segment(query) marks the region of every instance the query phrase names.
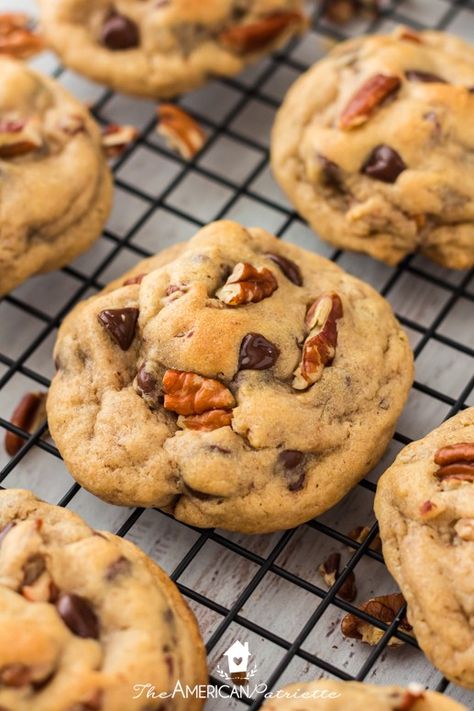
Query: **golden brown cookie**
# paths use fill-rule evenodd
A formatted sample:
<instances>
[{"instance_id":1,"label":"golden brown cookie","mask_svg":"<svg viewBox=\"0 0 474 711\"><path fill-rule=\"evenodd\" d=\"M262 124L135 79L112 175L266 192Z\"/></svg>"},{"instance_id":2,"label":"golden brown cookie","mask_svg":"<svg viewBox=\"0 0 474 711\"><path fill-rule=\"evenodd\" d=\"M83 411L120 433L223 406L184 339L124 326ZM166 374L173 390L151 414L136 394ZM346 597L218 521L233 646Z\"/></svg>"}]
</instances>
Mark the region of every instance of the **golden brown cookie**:
<instances>
[{"instance_id":1,"label":"golden brown cookie","mask_svg":"<svg viewBox=\"0 0 474 711\"><path fill-rule=\"evenodd\" d=\"M316 681L290 685L276 692L277 696L266 701L262 707L262 711L467 711L466 707L442 694L426 690L414 684L406 688L395 686L378 686L364 683L337 681L326 677Z\"/></svg>"},{"instance_id":2,"label":"golden brown cookie","mask_svg":"<svg viewBox=\"0 0 474 711\"><path fill-rule=\"evenodd\" d=\"M407 446L379 481L375 503L375 510L380 526L384 557L408 604L408 617L420 646L432 663L454 682L474 689L474 408L470 408L453 417L422 439Z\"/></svg>"},{"instance_id":3,"label":"golden brown cookie","mask_svg":"<svg viewBox=\"0 0 474 711\"><path fill-rule=\"evenodd\" d=\"M474 120L474 49L462 40L440 32L415 32L400 28L393 35L360 37L340 44L296 81L286 97L275 122L272 144L272 163L276 178L300 213L323 238L340 247L365 252L394 266L407 254L418 251L444 266L463 269L474 265Z\"/></svg>"},{"instance_id":4,"label":"golden brown cookie","mask_svg":"<svg viewBox=\"0 0 474 711\"><path fill-rule=\"evenodd\" d=\"M0 709L8 711L151 711L165 708L158 694L172 692L178 679L183 685L206 684L207 677L204 647L194 617L173 583L156 564L131 543L109 533L94 531L77 515L68 510L41 502L28 490L8 490L0 492ZM176 695L172 708L181 711L198 711L204 704L198 699ZM147 697L138 685L152 685L157 698Z\"/></svg>"},{"instance_id":5,"label":"golden brown cookie","mask_svg":"<svg viewBox=\"0 0 474 711\"><path fill-rule=\"evenodd\" d=\"M213 76L231 76L240 72L247 64L268 53L302 30L306 24L300 0L183 0L87 0L40 0L42 24L47 41L68 66L115 89L138 95L154 97L169 97L200 86Z\"/></svg>"},{"instance_id":6,"label":"golden brown cookie","mask_svg":"<svg viewBox=\"0 0 474 711\"><path fill-rule=\"evenodd\" d=\"M0 296L13 289L31 275L52 270L65 265L87 249L100 234L110 210L112 194L111 175L102 151L100 131L87 109L51 78L41 75L20 62L0 55L0 262Z\"/></svg>"},{"instance_id":7,"label":"golden brown cookie","mask_svg":"<svg viewBox=\"0 0 474 711\"><path fill-rule=\"evenodd\" d=\"M62 324L55 351L58 370L50 389L47 407L50 430L73 476L90 491L109 501L125 505L156 506L172 511L177 518L197 526L216 526L248 532L271 531L296 526L336 504L379 459L389 441L412 381L412 353L388 303L370 287L321 257L284 243L262 229L245 229L234 222L211 223L190 240L145 261L100 294L77 306Z\"/></svg>"}]
</instances>

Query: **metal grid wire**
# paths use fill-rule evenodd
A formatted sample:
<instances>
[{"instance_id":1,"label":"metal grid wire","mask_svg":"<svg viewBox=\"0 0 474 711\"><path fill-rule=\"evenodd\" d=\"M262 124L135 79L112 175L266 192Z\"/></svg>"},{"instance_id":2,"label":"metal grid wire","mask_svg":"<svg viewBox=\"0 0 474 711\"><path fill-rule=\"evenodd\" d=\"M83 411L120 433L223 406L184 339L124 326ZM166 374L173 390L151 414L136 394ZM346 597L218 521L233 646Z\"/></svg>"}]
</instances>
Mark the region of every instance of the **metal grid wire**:
<instances>
[{"instance_id":1,"label":"metal grid wire","mask_svg":"<svg viewBox=\"0 0 474 711\"><path fill-rule=\"evenodd\" d=\"M80 299L95 292L135 262L164 246L160 241L160 228L168 243L186 238L209 220L232 217L266 227L284 237L322 253L372 283L393 303L398 317L410 335L417 360L417 377L408 406L409 416L402 416L393 444L379 468L350 493L339 520L345 521L345 511L357 509L361 489L368 496L367 511L371 521L370 534L361 545L352 540L328 513L298 529L263 537L239 536L213 530L198 530L176 523L159 511L159 532L167 529L174 552L166 567L201 619L213 619L205 631L211 670L225 639L237 629L243 639L247 633L273 649L262 680L273 690L286 681L327 675L342 679L371 680L384 681L387 665L395 669L389 681L405 683L409 672L398 674L404 663L396 664L386 646L392 634L407 643L402 649L416 648L416 642L397 628L403 609L389 627L359 610L358 615L384 631L381 641L371 649L348 641L325 652L315 651L314 638L332 634L320 625L330 609L337 615L358 609L338 596L338 590L352 570L360 580L363 562L375 561L377 568L371 574L372 594L382 594L377 585L384 558L369 547L378 530L370 511L377 475L392 459L399 448L474 402L472 368L474 344L466 319L473 312L474 284L473 273L447 272L414 255L392 270L365 257L343 253L316 240L272 184L268 172L268 133L272 118L288 85L334 42L361 32L384 32L401 22L419 29L428 26L474 36L474 0L406 0L385 3L379 18L342 27L326 22L317 9L311 33L237 78L220 80L180 101L206 129L209 138L201 154L186 162L166 147L155 134L156 117L151 104L124 98L85 82L97 121L140 122L140 138L113 165L122 217L112 222L87 261L79 259L56 276L48 275L23 286L0 303L0 427L24 438L22 450L6 461L0 472L1 487L28 486L33 452L42 452L39 464L33 459L33 468L40 468L45 478L61 455L47 437L46 423L31 435L10 424L6 403L18 402L25 391L48 387L50 372L41 365L49 352L61 319ZM205 593L195 570L204 548L210 546L217 568L231 556L246 572L232 577L233 595L222 598L212 592L221 585L215 572ZM303 622L290 633L280 633L281 619L252 614L255 598L285 583L284 594L283 617L291 619L304 599ZM346 549L348 561L336 583L327 591L314 571L324 558L324 548ZM147 528L150 511L121 509L109 529L140 542L140 521ZM452 686L423 659L428 685L474 706L473 695ZM63 472L61 482L47 498L73 509L82 489ZM306 547L313 553L312 575L290 564L293 556ZM68 85L71 75L48 54L40 65ZM206 708L260 708L262 697L219 703ZM147 161L157 168L152 177L141 177ZM0 10L18 9L17 4L0 0ZM42 480L36 477L29 488L44 492ZM222 144L235 158L221 162ZM10 334L14 331L24 335L10 345ZM205 194L204 200L192 198L197 189ZM185 539L178 544L175 538L178 527ZM150 234L157 235L158 243L150 242Z\"/></svg>"}]
</instances>

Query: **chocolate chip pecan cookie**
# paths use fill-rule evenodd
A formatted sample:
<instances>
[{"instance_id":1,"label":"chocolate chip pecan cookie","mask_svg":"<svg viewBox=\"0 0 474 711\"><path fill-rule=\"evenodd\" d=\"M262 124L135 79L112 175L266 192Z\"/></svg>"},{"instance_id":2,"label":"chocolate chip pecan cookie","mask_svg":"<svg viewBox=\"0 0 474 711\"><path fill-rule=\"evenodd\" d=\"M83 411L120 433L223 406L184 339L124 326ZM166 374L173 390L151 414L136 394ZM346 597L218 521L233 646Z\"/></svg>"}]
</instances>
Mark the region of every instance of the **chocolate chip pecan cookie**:
<instances>
[{"instance_id":1,"label":"chocolate chip pecan cookie","mask_svg":"<svg viewBox=\"0 0 474 711\"><path fill-rule=\"evenodd\" d=\"M141 686L148 684L154 687L154 693L170 693L178 679L183 685L205 683L207 678L204 649L194 617L174 585L161 569L134 545L109 533L94 531L73 512L40 501L30 491L8 490L0 493L0 706L3 711L156 711L164 709L163 699L147 697ZM173 710L197 711L204 704L199 699L177 697L173 700Z\"/></svg>"},{"instance_id":2,"label":"chocolate chip pecan cookie","mask_svg":"<svg viewBox=\"0 0 474 711\"><path fill-rule=\"evenodd\" d=\"M128 93L153 97L170 97L199 86L213 76L229 76L237 74L250 62L279 46L306 26L301 0L182 0L81 0L40 0L43 27L47 40L67 65L99 82Z\"/></svg>"},{"instance_id":3,"label":"chocolate chip pecan cookie","mask_svg":"<svg viewBox=\"0 0 474 711\"><path fill-rule=\"evenodd\" d=\"M433 664L453 681L469 688L474 688L474 421L474 407L453 417L421 440L407 446L380 480L375 501L375 511L379 521L385 561L408 603L408 620L413 626L418 643Z\"/></svg>"},{"instance_id":4,"label":"chocolate chip pecan cookie","mask_svg":"<svg viewBox=\"0 0 474 711\"><path fill-rule=\"evenodd\" d=\"M394 266L406 255L418 250L441 265L452 268L469 268L474 262L474 49L460 39L438 32L414 32L400 27L393 35L361 37L341 44L300 78L290 90L277 117L273 132L272 161L276 178L300 212L323 238L340 247L361 251Z\"/></svg>"},{"instance_id":5,"label":"chocolate chip pecan cookie","mask_svg":"<svg viewBox=\"0 0 474 711\"><path fill-rule=\"evenodd\" d=\"M313 517L336 503L378 461L390 438L412 380L412 356L407 341L386 301L368 286L325 259L284 243L261 229L245 229L235 223L224 221L210 224L189 241L142 262L134 270L100 294L75 308L62 325L55 350L58 371L51 385L47 406L50 430L73 476L96 495L119 504L162 507L190 524L251 532L285 529Z\"/></svg>"},{"instance_id":6,"label":"chocolate chip pecan cookie","mask_svg":"<svg viewBox=\"0 0 474 711\"><path fill-rule=\"evenodd\" d=\"M55 81L36 72L20 62L0 55L0 189L1 211L0 234L0 295L7 293L31 275L59 268L87 249L98 236L107 218L111 206L112 183L109 169L102 153L99 129L87 110Z\"/></svg>"},{"instance_id":7,"label":"chocolate chip pecan cookie","mask_svg":"<svg viewBox=\"0 0 474 711\"><path fill-rule=\"evenodd\" d=\"M317 681L298 684L292 684L277 692L279 696L266 701L262 707L264 711L454 711L467 711L466 707L442 694L424 689L417 684L413 684L406 688L395 686L379 686L363 683L338 681L327 678L323 678Z\"/></svg>"}]
</instances>

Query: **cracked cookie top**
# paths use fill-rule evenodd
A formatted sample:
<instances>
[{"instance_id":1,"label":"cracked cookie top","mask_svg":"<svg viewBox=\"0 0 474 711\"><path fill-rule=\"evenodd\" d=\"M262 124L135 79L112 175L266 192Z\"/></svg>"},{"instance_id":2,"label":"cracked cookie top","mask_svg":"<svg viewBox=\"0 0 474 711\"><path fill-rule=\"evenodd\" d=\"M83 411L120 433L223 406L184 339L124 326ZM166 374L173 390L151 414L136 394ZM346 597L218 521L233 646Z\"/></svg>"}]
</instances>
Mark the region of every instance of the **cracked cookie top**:
<instances>
[{"instance_id":1,"label":"cracked cookie top","mask_svg":"<svg viewBox=\"0 0 474 711\"><path fill-rule=\"evenodd\" d=\"M273 133L272 160L276 177L298 209L322 237L339 246L365 252L390 264L397 264L405 255L418 250L446 267L469 268L474 262L474 49L460 39L438 32L420 32L399 28L392 35L361 37L338 45L298 80L290 90L278 114Z\"/></svg>"},{"instance_id":2,"label":"cracked cookie top","mask_svg":"<svg viewBox=\"0 0 474 711\"><path fill-rule=\"evenodd\" d=\"M60 330L55 352L58 369L48 397L48 419L51 432L72 474L89 490L110 501L127 505L159 506L173 511L176 517L199 526L215 525L243 531L266 531L287 528L318 514L337 502L377 461L390 438L412 380L412 356L407 341L387 302L366 284L344 272L332 262L280 241L262 229L245 229L235 223L224 221L210 224L187 243L173 247L139 264L131 273L73 310Z\"/></svg>"},{"instance_id":3,"label":"cracked cookie top","mask_svg":"<svg viewBox=\"0 0 474 711\"><path fill-rule=\"evenodd\" d=\"M408 617L420 646L435 666L456 683L474 689L474 599L473 595L474 541L474 408L470 408L451 418L423 439L406 446L380 480L375 501L375 510L380 526L384 557L408 604Z\"/></svg>"},{"instance_id":4,"label":"cracked cookie top","mask_svg":"<svg viewBox=\"0 0 474 711\"><path fill-rule=\"evenodd\" d=\"M443 694L427 690L417 684L412 684L405 688L398 686L382 686L364 683L339 681L328 678L322 678L317 681L290 685L283 688L278 698L267 700L262 707L263 711L348 711L426 711L467 711L466 707L460 704Z\"/></svg>"},{"instance_id":5,"label":"cracked cookie top","mask_svg":"<svg viewBox=\"0 0 474 711\"><path fill-rule=\"evenodd\" d=\"M89 246L90 242L97 237L106 218L111 200L111 178L101 147L100 131L86 108L53 80L36 72L19 61L0 55L0 189L1 211L0 240L0 294L5 293L31 274L64 264Z\"/></svg>"},{"instance_id":6,"label":"cracked cookie top","mask_svg":"<svg viewBox=\"0 0 474 711\"><path fill-rule=\"evenodd\" d=\"M0 708L6 711L150 711L163 708L161 700L139 695L135 684L151 683L159 693L171 691L178 679L184 684L206 683L205 653L193 615L169 578L133 544L108 533L94 531L73 512L40 501L31 492L19 490L0 491ZM182 711L201 709L202 702L177 698L172 707Z\"/></svg>"},{"instance_id":7,"label":"cracked cookie top","mask_svg":"<svg viewBox=\"0 0 474 711\"><path fill-rule=\"evenodd\" d=\"M126 92L155 97L169 97L199 86L213 76L230 76L238 73L251 61L279 46L292 35L302 30L306 23L302 10L302 0L208 0L201 2L194 0L92 0L41 0L42 22L47 40L69 66L99 81Z\"/></svg>"}]
</instances>

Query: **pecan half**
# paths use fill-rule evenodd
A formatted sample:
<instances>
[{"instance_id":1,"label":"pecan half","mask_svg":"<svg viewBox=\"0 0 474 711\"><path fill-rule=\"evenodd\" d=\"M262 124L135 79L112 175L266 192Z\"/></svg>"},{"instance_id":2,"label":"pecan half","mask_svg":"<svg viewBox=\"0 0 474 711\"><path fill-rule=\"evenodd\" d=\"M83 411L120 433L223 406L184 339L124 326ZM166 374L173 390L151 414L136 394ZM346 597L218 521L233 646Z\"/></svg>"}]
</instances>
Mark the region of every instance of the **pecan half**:
<instances>
[{"instance_id":1,"label":"pecan half","mask_svg":"<svg viewBox=\"0 0 474 711\"><path fill-rule=\"evenodd\" d=\"M365 123L381 103L391 95L398 91L401 85L400 77L381 74L376 74L367 80L356 92L349 101L340 116L339 125L340 129L351 129L359 126Z\"/></svg>"},{"instance_id":2,"label":"pecan half","mask_svg":"<svg viewBox=\"0 0 474 711\"><path fill-rule=\"evenodd\" d=\"M359 609L383 623L390 625L405 602L403 595L400 592L372 598L360 605ZM385 632L351 613L347 613L343 618L341 622L341 629L344 636L351 638L358 639L370 645L374 646L379 642ZM405 616L399 622L398 628L406 632L411 632L412 628ZM404 643L400 640L393 637L388 642L388 646L398 646Z\"/></svg>"},{"instance_id":3,"label":"pecan half","mask_svg":"<svg viewBox=\"0 0 474 711\"><path fill-rule=\"evenodd\" d=\"M343 309L340 297L336 293L320 295L308 310L304 322L309 333L304 343L301 363L294 373L293 388L300 390L305 390L320 379L326 366L330 365L335 357L337 342L337 322L343 315Z\"/></svg>"},{"instance_id":4,"label":"pecan half","mask_svg":"<svg viewBox=\"0 0 474 711\"><path fill-rule=\"evenodd\" d=\"M0 159L5 159L12 158L30 153L38 149L42 144L42 138L39 127L39 122L36 120L0 120Z\"/></svg>"},{"instance_id":5,"label":"pecan half","mask_svg":"<svg viewBox=\"0 0 474 711\"><path fill-rule=\"evenodd\" d=\"M235 403L234 397L228 388L217 380L203 377L194 373L170 369L165 372L163 379L164 403L165 409L173 411L182 416L197 415L213 410L227 410L232 408Z\"/></svg>"},{"instance_id":6,"label":"pecan half","mask_svg":"<svg viewBox=\"0 0 474 711\"><path fill-rule=\"evenodd\" d=\"M272 271L265 267L257 268L250 264L241 262L236 265L232 273L228 278L225 285L220 289L216 293L217 298L228 305L235 306L252 302L258 302L270 296L278 287L278 283Z\"/></svg>"},{"instance_id":7,"label":"pecan half","mask_svg":"<svg viewBox=\"0 0 474 711\"><path fill-rule=\"evenodd\" d=\"M258 51L274 41L292 25L298 26L303 26L305 21L303 16L297 12L281 12L272 14L250 23L234 26L222 31L218 36L218 40L225 48L237 53L242 54Z\"/></svg>"},{"instance_id":8,"label":"pecan half","mask_svg":"<svg viewBox=\"0 0 474 711\"><path fill-rule=\"evenodd\" d=\"M157 108L158 122L156 130L161 135L165 137L171 148L179 152L182 157L189 160L197 154L202 148L206 139L206 135L202 127L188 114L176 105L168 103L163 103Z\"/></svg>"},{"instance_id":9,"label":"pecan half","mask_svg":"<svg viewBox=\"0 0 474 711\"><path fill-rule=\"evenodd\" d=\"M30 20L27 15L20 13L2 13L0 16L0 54L7 54L19 59L26 59L40 52L44 49L44 43L41 37L30 28Z\"/></svg>"},{"instance_id":10,"label":"pecan half","mask_svg":"<svg viewBox=\"0 0 474 711\"><path fill-rule=\"evenodd\" d=\"M441 448L435 453L434 462L439 465L439 469L435 472L435 476L442 481L449 479L461 481L474 482L474 443L459 443Z\"/></svg>"},{"instance_id":11,"label":"pecan half","mask_svg":"<svg viewBox=\"0 0 474 711\"><path fill-rule=\"evenodd\" d=\"M137 137L139 132L135 127L128 125L109 124L102 129L102 146L107 158L113 158L122 154L126 149Z\"/></svg>"},{"instance_id":12,"label":"pecan half","mask_svg":"<svg viewBox=\"0 0 474 711\"><path fill-rule=\"evenodd\" d=\"M210 410L201 414L181 418L179 423L183 428L198 431L212 431L219 428L231 425L232 419L232 412L228 410L220 409Z\"/></svg>"},{"instance_id":13,"label":"pecan half","mask_svg":"<svg viewBox=\"0 0 474 711\"><path fill-rule=\"evenodd\" d=\"M25 394L11 416L11 423L17 427L31 434L46 420L46 393L39 392ZM9 456L15 456L24 444L26 440L17 434L7 431L4 442L6 451Z\"/></svg>"}]
</instances>

